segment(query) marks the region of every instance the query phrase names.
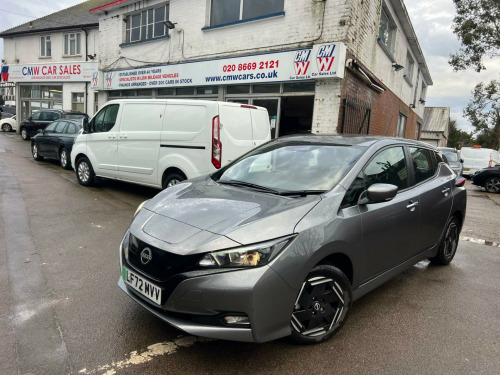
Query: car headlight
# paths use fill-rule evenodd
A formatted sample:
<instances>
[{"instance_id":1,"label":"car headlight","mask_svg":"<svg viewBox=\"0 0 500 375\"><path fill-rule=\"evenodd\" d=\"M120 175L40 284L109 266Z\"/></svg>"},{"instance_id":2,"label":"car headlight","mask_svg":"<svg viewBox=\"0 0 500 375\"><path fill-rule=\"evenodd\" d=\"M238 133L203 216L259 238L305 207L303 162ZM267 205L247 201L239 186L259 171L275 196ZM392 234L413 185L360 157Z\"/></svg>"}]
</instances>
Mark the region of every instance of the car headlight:
<instances>
[{"instance_id":1,"label":"car headlight","mask_svg":"<svg viewBox=\"0 0 500 375\"><path fill-rule=\"evenodd\" d=\"M147 200L143 202L139 205L134 214L134 218L136 216L143 207L148 201L149 200Z\"/></svg>"},{"instance_id":2,"label":"car headlight","mask_svg":"<svg viewBox=\"0 0 500 375\"><path fill-rule=\"evenodd\" d=\"M296 236L290 236L292 237L281 238L253 245L213 252L205 254L198 264L199 266L206 267L218 267L222 268L229 267L254 267L266 265L273 259L291 243Z\"/></svg>"}]
</instances>

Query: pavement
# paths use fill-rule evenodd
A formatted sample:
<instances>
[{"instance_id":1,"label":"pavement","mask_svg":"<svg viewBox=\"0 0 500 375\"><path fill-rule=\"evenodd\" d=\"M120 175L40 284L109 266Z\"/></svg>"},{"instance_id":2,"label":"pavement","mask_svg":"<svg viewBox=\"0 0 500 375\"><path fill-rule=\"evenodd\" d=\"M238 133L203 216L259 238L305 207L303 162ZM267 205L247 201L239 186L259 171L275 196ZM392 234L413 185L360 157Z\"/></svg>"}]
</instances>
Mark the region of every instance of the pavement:
<instances>
[{"instance_id":1,"label":"pavement","mask_svg":"<svg viewBox=\"0 0 500 375\"><path fill-rule=\"evenodd\" d=\"M496 374L500 374L500 277L498 272L500 261L500 195L489 194L467 182L468 200L467 214L456 257L448 267L438 267L423 261L354 303L350 317L341 331L329 341L316 346L297 346L284 339L262 344L254 344L205 339L187 335L159 320L129 299L115 284L120 276L118 246L139 204L159 191L129 184L104 180L98 187L86 188L78 185L74 171L62 170L56 161L35 162L31 157L30 144L14 134L0 133L0 338L0 374L259 374Z\"/></svg>"}]
</instances>

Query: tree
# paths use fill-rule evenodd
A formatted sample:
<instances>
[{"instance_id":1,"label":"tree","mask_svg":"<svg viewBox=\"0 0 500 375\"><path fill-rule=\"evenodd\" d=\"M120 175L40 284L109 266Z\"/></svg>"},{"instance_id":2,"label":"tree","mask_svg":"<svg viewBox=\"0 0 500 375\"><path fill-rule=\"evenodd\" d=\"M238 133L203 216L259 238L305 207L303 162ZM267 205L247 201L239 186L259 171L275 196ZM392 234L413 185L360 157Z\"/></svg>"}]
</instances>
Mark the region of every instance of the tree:
<instances>
[{"instance_id":1,"label":"tree","mask_svg":"<svg viewBox=\"0 0 500 375\"><path fill-rule=\"evenodd\" d=\"M472 146L474 143L472 136L472 134L470 134L465 131L458 129L456 125L456 120L451 119L449 125L449 132L447 144L447 147L453 147L459 150L463 146Z\"/></svg>"},{"instance_id":2,"label":"tree","mask_svg":"<svg viewBox=\"0 0 500 375\"><path fill-rule=\"evenodd\" d=\"M473 91L471 100L464 110L464 116L469 119L475 129L475 133L478 133L476 140L481 146L498 150L500 145L500 82L496 80L492 80L489 84L479 83Z\"/></svg>"},{"instance_id":3,"label":"tree","mask_svg":"<svg viewBox=\"0 0 500 375\"><path fill-rule=\"evenodd\" d=\"M486 57L492 58L500 55L500 0L453 0L457 11L452 27L453 31L458 37L462 45L458 53L452 54L449 63L455 71L462 70L473 67L475 71L479 72L485 68L482 60Z\"/></svg>"}]
</instances>

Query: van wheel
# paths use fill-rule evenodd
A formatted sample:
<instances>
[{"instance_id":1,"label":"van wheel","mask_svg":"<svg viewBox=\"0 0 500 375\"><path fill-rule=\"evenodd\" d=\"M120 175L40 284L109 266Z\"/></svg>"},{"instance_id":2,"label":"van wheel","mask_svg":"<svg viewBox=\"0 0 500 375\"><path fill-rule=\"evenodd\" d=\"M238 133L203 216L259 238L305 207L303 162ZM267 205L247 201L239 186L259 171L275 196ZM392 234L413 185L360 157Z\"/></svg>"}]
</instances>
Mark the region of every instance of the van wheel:
<instances>
[{"instance_id":1,"label":"van wheel","mask_svg":"<svg viewBox=\"0 0 500 375\"><path fill-rule=\"evenodd\" d=\"M185 176L176 173L172 173L165 177L164 178L162 182L162 189L166 189L167 188L175 185L185 180L186 180Z\"/></svg>"},{"instance_id":2,"label":"van wheel","mask_svg":"<svg viewBox=\"0 0 500 375\"><path fill-rule=\"evenodd\" d=\"M297 298L291 318L291 323L292 329L291 340L300 344L315 344L328 339L341 329L347 318L351 308L352 302L352 294L351 285L348 279L342 271L335 267L330 265L319 265L312 269L304 282Z\"/></svg>"},{"instance_id":3,"label":"van wheel","mask_svg":"<svg viewBox=\"0 0 500 375\"><path fill-rule=\"evenodd\" d=\"M21 131L21 138L24 140L29 140L30 138L28 134L26 129L24 128L22 128Z\"/></svg>"},{"instance_id":4,"label":"van wheel","mask_svg":"<svg viewBox=\"0 0 500 375\"><path fill-rule=\"evenodd\" d=\"M89 160L85 157L81 157L76 163L76 173L78 181L81 185L86 186L92 186L94 181L95 174L93 170L92 166Z\"/></svg>"},{"instance_id":5,"label":"van wheel","mask_svg":"<svg viewBox=\"0 0 500 375\"><path fill-rule=\"evenodd\" d=\"M69 161L69 155L66 149L64 148L62 148L60 152L60 164L62 168L67 169L71 169L71 164Z\"/></svg>"}]
</instances>

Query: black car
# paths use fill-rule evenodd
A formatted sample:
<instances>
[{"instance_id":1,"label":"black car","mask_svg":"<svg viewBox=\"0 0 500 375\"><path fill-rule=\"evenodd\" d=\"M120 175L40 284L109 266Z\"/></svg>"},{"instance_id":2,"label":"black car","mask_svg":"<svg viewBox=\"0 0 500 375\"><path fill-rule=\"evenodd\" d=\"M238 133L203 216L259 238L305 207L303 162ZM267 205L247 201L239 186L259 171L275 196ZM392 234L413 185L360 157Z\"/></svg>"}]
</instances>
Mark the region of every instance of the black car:
<instances>
[{"instance_id":1,"label":"black car","mask_svg":"<svg viewBox=\"0 0 500 375\"><path fill-rule=\"evenodd\" d=\"M478 171L472 176L472 183L477 186L484 187L487 192L492 193L500 193L500 164L495 165L497 166L485 168Z\"/></svg>"},{"instance_id":2,"label":"black car","mask_svg":"<svg viewBox=\"0 0 500 375\"><path fill-rule=\"evenodd\" d=\"M32 139L32 155L35 160L40 161L46 157L49 158L59 159L61 166L65 169L71 169L70 155L74 141L82 128L82 121L80 120L61 119L50 124L43 130L39 130L39 133Z\"/></svg>"},{"instance_id":3,"label":"black car","mask_svg":"<svg viewBox=\"0 0 500 375\"><path fill-rule=\"evenodd\" d=\"M23 121L21 123L19 127L21 136L23 140L28 140L37 134L38 130L42 130L46 128L51 122L61 119L79 119L88 118L89 116L85 113L77 111L68 111L53 109L44 109L33 113L30 117Z\"/></svg>"}]
</instances>

